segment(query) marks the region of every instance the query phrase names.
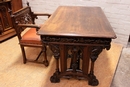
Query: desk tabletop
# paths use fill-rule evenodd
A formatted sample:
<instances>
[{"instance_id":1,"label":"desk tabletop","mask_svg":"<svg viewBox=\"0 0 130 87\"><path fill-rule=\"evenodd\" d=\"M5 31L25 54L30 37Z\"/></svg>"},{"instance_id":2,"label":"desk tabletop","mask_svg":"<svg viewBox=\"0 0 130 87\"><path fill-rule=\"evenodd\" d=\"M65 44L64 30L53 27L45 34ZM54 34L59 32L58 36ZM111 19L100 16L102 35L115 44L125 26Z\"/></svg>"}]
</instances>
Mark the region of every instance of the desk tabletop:
<instances>
[{"instance_id":1,"label":"desk tabletop","mask_svg":"<svg viewBox=\"0 0 130 87\"><path fill-rule=\"evenodd\" d=\"M43 24L38 32L39 35L59 36L83 37L88 37L105 38L112 38L112 39L116 38L116 36L111 26L104 13L100 7L94 7L76 6L59 6L49 19Z\"/></svg>"}]
</instances>

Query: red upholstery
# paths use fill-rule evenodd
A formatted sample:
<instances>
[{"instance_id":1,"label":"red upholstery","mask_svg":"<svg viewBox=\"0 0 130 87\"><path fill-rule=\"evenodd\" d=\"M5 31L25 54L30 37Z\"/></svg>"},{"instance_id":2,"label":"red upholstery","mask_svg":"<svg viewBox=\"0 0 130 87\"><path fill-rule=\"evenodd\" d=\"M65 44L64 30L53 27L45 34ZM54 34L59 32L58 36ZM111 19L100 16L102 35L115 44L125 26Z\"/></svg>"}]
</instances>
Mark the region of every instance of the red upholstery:
<instances>
[{"instance_id":1,"label":"red upholstery","mask_svg":"<svg viewBox=\"0 0 130 87\"><path fill-rule=\"evenodd\" d=\"M30 29L23 35L21 40L20 43L25 43L28 44L26 43L31 44L41 44L41 40L39 34L38 36L35 28L32 28Z\"/></svg>"}]
</instances>

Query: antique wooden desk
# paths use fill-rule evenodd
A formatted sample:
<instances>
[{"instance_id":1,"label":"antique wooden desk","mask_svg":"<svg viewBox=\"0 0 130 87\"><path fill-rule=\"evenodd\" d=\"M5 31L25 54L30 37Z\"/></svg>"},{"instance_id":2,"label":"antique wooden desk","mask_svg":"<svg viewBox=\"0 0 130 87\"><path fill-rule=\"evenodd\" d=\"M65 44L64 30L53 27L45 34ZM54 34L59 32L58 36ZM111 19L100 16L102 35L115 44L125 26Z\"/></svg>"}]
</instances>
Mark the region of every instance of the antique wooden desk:
<instances>
[{"instance_id":1,"label":"antique wooden desk","mask_svg":"<svg viewBox=\"0 0 130 87\"><path fill-rule=\"evenodd\" d=\"M50 48L54 54L54 56L56 60L56 70L54 74L50 77L51 82L60 82L60 78L62 77L69 78L88 79L88 84L91 85L95 86L99 83L94 74L94 63L98 56L102 51L104 49L109 50L111 46L111 39L117 38L112 28L103 12L100 7L91 7L71 6L59 6L55 12L52 15L42 26L38 33L41 37L43 44L49 45ZM70 65L68 68L68 59L71 59Z\"/></svg>"}]
</instances>

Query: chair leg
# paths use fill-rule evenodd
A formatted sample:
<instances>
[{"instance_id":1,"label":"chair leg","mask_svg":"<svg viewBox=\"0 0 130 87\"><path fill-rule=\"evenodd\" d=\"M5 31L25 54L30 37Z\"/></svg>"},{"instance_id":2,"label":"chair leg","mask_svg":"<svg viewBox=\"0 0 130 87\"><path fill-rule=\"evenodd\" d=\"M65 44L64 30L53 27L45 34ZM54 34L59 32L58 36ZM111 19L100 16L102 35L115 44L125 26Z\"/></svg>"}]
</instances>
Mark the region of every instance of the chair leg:
<instances>
[{"instance_id":1,"label":"chair leg","mask_svg":"<svg viewBox=\"0 0 130 87\"><path fill-rule=\"evenodd\" d=\"M23 57L23 62L25 65L27 58L26 60L26 56L24 46L21 46L21 49Z\"/></svg>"},{"instance_id":2,"label":"chair leg","mask_svg":"<svg viewBox=\"0 0 130 87\"><path fill-rule=\"evenodd\" d=\"M47 59L46 49L47 51L47 49L45 45L44 45L42 50L44 55L44 61L43 62L46 67L47 65L48 67L49 63Z\"/></svg>"}]
</instances>

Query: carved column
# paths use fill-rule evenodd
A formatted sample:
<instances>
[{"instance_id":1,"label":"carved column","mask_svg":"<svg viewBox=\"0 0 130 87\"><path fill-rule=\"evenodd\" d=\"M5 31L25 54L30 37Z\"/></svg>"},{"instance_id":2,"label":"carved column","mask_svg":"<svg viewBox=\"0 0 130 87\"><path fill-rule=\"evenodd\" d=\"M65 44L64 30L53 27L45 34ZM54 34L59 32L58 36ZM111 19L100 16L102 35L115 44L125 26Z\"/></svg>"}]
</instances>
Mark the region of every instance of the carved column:
<instances>
[{"instance_id":1,"label":"carved column","mask_svg":"<svg viewBox=\"0 0 130 87\"><path fill-rule=\"evenodd\" d=\"M90 73L88 74L89 78L89 83L88 81L89 85L96 86L99 84L99 81L97 80L95 75L94 74L94 64L97 59L99 54L101 53L104 48L106 48L108 51L110 48L110 44L109 44L105 46L95 46L91 47L91 54L90 59L91 57L91 62Z\"/></svg>"},{"instance_id":2,"label":"carved column","mask_svg":"<svg viewBox=\"0 0 130 87\"><path fill-rule=\"evenodd\" d=\"M54 83L60 82L60 78L58 76L60 73L59 68L59 64L60 50L59 45L51 44L49 44L49 46L52 51L54 55L54 57L56 60L56 70L54 74L53 75L52 77L51 75L50 81Z\"/></svg>"}]
</instances>

